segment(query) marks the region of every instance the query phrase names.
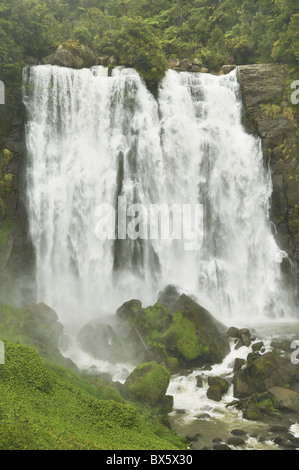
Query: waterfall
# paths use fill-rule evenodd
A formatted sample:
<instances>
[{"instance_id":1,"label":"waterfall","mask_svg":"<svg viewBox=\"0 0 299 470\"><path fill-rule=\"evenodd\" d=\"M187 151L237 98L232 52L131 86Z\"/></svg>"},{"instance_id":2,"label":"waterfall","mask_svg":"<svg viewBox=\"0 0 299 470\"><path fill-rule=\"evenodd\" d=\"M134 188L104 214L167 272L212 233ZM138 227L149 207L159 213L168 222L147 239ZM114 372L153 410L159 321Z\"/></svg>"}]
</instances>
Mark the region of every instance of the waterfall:
<instances>
[{"instance_id":1,"label":"waterfall","mask_svg":"<svg viewBox=\"0 0 299 470\"><path fill-rule=\"evenodd\" d=\"M28 156L27 186L30 232L36 255L37 300L45 302L55 308L64 322L83 323L102 314L113 313L124 302L133 298L140 299L146 305L155 303L158 291L168 284L175 284L183 291L191 293L218 318L261 318L265 315L288 315L289 296L283 282L281 266L286 254L279 249L271 228L269 209L272 187L270 173L264 166L260 139L246 133L242 123L242 100L236 72L225 76L169 71L159 87L157 99L153 97L138 74L132 69L116 68L110 78L104 67L76 70L52 66L38 66L24 69L23 92L28 118L26 129ZM200 204L203 209L203 242L200 250L187 250L183 239L101 239L96 232L98 208L104 205L115 208L116 218L108 210L106 218L109 222L118 221L120 197L127 205L140 204L147 208L152 204Z\"/></svg>"}]
</instances>

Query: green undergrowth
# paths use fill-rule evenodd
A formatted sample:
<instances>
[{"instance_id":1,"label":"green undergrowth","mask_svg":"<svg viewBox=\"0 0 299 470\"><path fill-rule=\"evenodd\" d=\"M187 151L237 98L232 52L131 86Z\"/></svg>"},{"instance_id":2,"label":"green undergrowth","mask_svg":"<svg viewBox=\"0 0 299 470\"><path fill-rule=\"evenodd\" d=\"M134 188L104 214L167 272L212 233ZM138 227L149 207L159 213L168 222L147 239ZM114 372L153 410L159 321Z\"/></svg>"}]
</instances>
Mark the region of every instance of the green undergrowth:
<instances>
[{"instance_id":1,"label":"green undergrowth","mask_svg":"<svg viewBox=\"0 0 299 470\"><path fill-rule=\"evenodd\" d=\"M103 387L99 383L95 384L73 372L43 361L34 350L24 345L5 342L5 364L0 366L0 385L1 389L0 408L0 450L133 450L137 449L170 450L187 448L184 441L157 421L148 420L133 406L123 402L119 395L107 400L102 398L105 392L107 398L112 397L107 390L103 392Z\"/></svg>"}]
</instances>

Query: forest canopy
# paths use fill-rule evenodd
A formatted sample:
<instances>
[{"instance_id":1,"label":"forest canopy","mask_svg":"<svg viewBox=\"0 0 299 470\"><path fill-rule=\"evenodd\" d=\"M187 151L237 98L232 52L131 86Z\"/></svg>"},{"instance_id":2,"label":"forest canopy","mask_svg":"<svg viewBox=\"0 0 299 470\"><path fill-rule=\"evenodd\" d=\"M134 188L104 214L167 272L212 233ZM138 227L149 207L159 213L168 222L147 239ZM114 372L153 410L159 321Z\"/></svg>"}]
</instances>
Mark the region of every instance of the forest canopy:
<instances>
[{"instance_id":1,"label":"forest canopy","mask_svg":"<svg viewBox=\"0 0 299 470\"><path fill-rule=\"evenodd\" d=\"M0 79L5 82L10 100L9 113L13 113L18 97L21 72L27 56L40 59L54 52L59 45L64 42L88 46L96 56L107 55L114 57L116 63L135 67L146 80L158 80L162 78L167 68L167 59L198 59L211 71L218 71L223 64L241 64L270 62L287 63L291 68L298 67L299 51L299 15L298 0L0 0Z\"/></svg>"}]
</instances>

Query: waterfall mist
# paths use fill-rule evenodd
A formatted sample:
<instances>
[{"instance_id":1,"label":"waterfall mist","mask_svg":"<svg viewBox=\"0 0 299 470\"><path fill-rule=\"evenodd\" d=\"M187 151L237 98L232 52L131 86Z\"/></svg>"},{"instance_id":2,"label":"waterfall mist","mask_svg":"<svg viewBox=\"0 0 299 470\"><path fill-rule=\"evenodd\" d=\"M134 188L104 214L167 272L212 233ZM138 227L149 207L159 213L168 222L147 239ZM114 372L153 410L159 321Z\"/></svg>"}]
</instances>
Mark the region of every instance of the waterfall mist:
<instances>
[{"instance_id":1,"label":"waterfall mist","mask_svg":"<svg viewBox=\"0 0 299 470\"><path fill-rule=\"evenodd\" d=\"M31 236L36 255L37 301L43 301L55 309L64 323L79 325L101 315L113 313L125 301L136 298L148 305L156 302L158 292L168 284L175 284L183 291L194 294L200 303L218 318L261 319L269 315L286 317L292 314L291 295L284 282L281 266L286 254L279 249L271 228L269 209L272 187L270 171L264 168L260 139L246 133L242 123L242 100L236 72L220 77L207 74L169 72L160 85L157 100L152 96L137 73L133 69L116 68L111 78L104 67L76 70L52 66L39 66L24 69L24 100L28 115L26 134L28 154L28 207ZM126 197L127 204L202 204L204 210L203 247L196 251L186 251L183 240L101 240L96 235L96 210L101 203L115 207L119 196Z\"/></svg>"}]
</instances>

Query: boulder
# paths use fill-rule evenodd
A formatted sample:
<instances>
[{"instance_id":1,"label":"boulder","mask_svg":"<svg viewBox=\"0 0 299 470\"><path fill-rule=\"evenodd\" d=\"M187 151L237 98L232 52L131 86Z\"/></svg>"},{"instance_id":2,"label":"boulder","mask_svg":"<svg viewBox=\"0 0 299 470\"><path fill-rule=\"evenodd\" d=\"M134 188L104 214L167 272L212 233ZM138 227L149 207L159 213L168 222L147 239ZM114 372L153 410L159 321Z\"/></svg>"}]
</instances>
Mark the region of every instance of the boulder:
<instances>
[{"instance_id":1,"label":"boulder","mask_svg":"<svg viewBox=\"0 0 299 470\"><path fill-rule=\"evenodd\" d=\"M181 294L177 290L176 286L172 285L168 285L168 286L163 289L163 290L159 292L157 300L157 302L162 304L164 305L171 310L179 299Z\"/></svg>"},{"instance_id":2,"label":"boulder","mask_svg":"<svg viewBox=\"0 0 299 470\"><path fill-rule=\"evenodd\" d=\"M63 48L58 50L55 54L52 54L43 58L42 61L41 61L43 65L54 65L71 68L78 69L83 68L84 66L84 62L82 58L78 57L77 57L69 51Z\"/></svg>"},{"instance_id":3,"label":"boulder","mask_svg":"<svg viewBox=\"0 0 299 470\"><path fill-rule=\"evenodd\" d=\"M182 70L183 71L190 71L192 67L192 61L188 59L184 59L180 61L180 67Z\"/></svg>"},{"instance_id":4,"label":"boulder","mask_svg":"<svg viewBox=\"0 0 299 470\"><path fill-rule=\"evenodd\" d=\"M246 368L237 372L233 380L234 388L234 397L239 398L247 397L256 393L266 392L275 387L282 387L286 384L292 385L296 383L297 369L288 359L278 356L271 352L268 352L252 361Z\"/></svg>"},{"instance_id":5,"label":"boulder","mask_svg":"<svg viewBox=\"0 0 299 470\"><path fill-rule=\"evenodd\" d=\"M244 445L245 445L245 441L242 438L238 437L232 437L228 439L227 444L230 445L235 446L233 447L238 447Z\"/></svg>"},{"instance_id":6,"label":"boulder","mask_svg":"<svg viewBox=\"0 0 299 470\"><path fill-rule=\"evenodd\" d=\"M238 437L247 435L247 432L241 429L233 429L231 432L231 434L235 435L233 436L238 436Z\"/></svg>"},{"instance_id":7,"label":"boulder","mask_svg":"<svg viewBox=\"0 0 299 470\"><path fill-rule=\"evenodd\" d=\"M176 303L173 309L173 320L168 330L162 335L161 340L165 345L168 353L172 355L177 354L185 365L191 362L194 366L206 363L213 363L222 362L223 358L228 354L230 349L228 340L225 334L225 327L219 322L206 310L190 298L183 294Z\"/></svg>"},{"instance_id":8,"label":"boulder","mask_svg":"<svg viewBox=\"0 0 299 470\"><path fill-rule=\"evenodd\" d=\"M240 330L238 328L234 327L230 327L227 332L227 335L232 338L238 338L239 340L240 336Z\"/></svg>"},{"instance_id":9,"label":"boulder","mask_svg":"<svg viewBox=\"0 0 299 470\"><path fill-rule=\"evenodd\" d=\"M212 400L217 401L221 401L223 395L228 392L229 387L229 383L224 379L220 377L209 377L208 381L209 387L207 391L207 397Z\"/></svg>"},{"instance_id":10,"label":"boulder","mask_svg":"<svg viewBox=\"0 0 299 470\"><path fill-rule=\"evenodd\" d=\"M126 325L127 333L127 344L134 344L133 350L143 349L146 353L145 358L146 362L155 361L167 366L170 371L187 369L193 367L222 362L230 350L228 338L225 334L226 328L207 311L192 299L185 295L178 296L177 290L173 286L169 286L159 294L157 304L143 309L140 301L134 300L125 303L117 312L117 317L119 321Z\"/></svg>"},{"instance_id":11,"label":"boulder","mask_svg":"<svg viewBox=\"0 0 299 470\"><path fill-rule=\"evenodd\" d=\"M167 369L161 365L154 362L146 363L140 365L136 368L134 370L127 379L124 385L124 394L130 399L150 406L151 407L164 406L168 400L167 413L169 410L169 399L166 398L166 394L169 384L171 375Z\"/></svg>"},{"instance_id":12,"label":"boulder","mask_svg":"<svg viewBox=\"0 0 299 470\"><path fill-rule=\"evenodd\" d=\"M47 305L43 303L37 304L31 304L25 309L30 312L31 316L34 326L34 331L42 333L42 335L39 339L45 349L51 349L58 348L60 339L63 334L63 326L59 322L57 313L51 308Z\"/></svg>"},{"instance_id":13,"label":"boulder","mask_svg":"<svg viewBox=\"0 0 299 470\"><path fill-rule=\"evenodd\" d=\"M287 410L295 412L299 412L299 393L296 392L282 387L275 387L271 389L268 391L272 394L276 401L276 405L279 409L283 410Z\"/></svg>"},{"instance_id":14,"label":"boulder","mask_svg":"<svg viewBox=\"0 0 299 470\"><path fill-rule=\"evenodd\" d=\"M93 52L87 46L75 44L70 44L66 43L59 46L55 53L43 58L41 62L44 65L55 65L59 66L72 68L76 69L80 69L85 67L88 68L96 64L97 60Z\"/></svg>"},{"instance_id":15,"label":"boulder","mask_svg":"<svg viewBox=\"0 0 299 470\"><path fill-rule=\"evenodd\" d=\"M238 372L246 363L246 361L245 360L240 358L236 358L235 360L233 372Z\"/></svg>"},{"instance_id":16,"label":"boulder","mask_svg":"<svg viewBox=\"0 0 299 470\"><path fill-rule=\"evenodd\" d=\"M118 337L111 326L98 322L95 324L89 324L84 326L79 332L77 336L77 340L82 350L86 352L95 358L101 360L114 361L122 357L122 349L120 346L120 342Z\"/></svg>"},{"instance_id":17,"label":"boulder","mask_svg":"<svg viewBox=\"0 0 299 470\"><path fill-rule=\"evenodd\" d=\"M254 343L252 346L252 351L255 352L260 352L264 346L264 343L262 342L256 342L258 343Z\"/></svg>"}]
</instances>

